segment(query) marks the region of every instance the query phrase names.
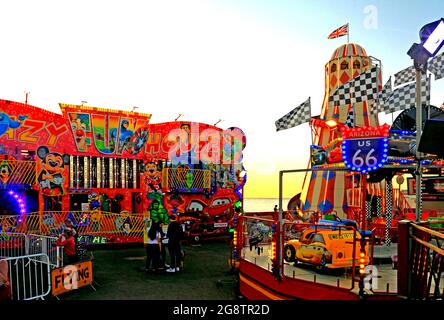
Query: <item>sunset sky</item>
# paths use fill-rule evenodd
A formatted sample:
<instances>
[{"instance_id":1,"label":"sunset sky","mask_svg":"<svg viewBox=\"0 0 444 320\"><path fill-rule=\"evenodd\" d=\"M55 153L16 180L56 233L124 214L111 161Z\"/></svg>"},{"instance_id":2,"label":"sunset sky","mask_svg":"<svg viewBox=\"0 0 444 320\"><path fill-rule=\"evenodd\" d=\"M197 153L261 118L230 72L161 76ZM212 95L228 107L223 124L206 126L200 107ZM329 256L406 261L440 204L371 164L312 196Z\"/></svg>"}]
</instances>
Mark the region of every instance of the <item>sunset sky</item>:
<instances>
[{"instance_id":1,"label":"sunset sky","mask_svg":"<svg viewBox=\"0 0 444 320\"><path fill-rule=\"evenodd\" d=\"M339 0L335 1L249 0L179 0L175 1L123 0L80 0L74 1L52 0L16 0L0 2L1 17L0 24L2 47L0 54L0 98L23 102L28 91L30 104L59 113L58 102L78 104L83 100L91 106L128 110L137 105L139 112L152 113L151 123L174 120L180 113L185 115L182 119L213 124L222 119L218 126L224 129L233 126L240 127L247 134L247 146L243 153L248 176L245 197L276 197L278 193L278 170L305 168L309 159L310 131L308 124L276 133L274 122L311 96L313 116L320 113L324 92L324 67L335 48L346 42L346 37L327 41L328 34L345 23L350 22L350 41L362 45L370 55L382 60L384 84L391 75L411 65L412 61L406 53L412 44L419 41L418 32L422 26L444 16L443 0L415 1L385 0L379 1ZM431 104L439 107L444 101L444 81L432 81ZM285 195L290 196L301 190L303 174L286 178ZM380 113L380 122L392 123L392 117Z\"/></svg>"}]
</instances>

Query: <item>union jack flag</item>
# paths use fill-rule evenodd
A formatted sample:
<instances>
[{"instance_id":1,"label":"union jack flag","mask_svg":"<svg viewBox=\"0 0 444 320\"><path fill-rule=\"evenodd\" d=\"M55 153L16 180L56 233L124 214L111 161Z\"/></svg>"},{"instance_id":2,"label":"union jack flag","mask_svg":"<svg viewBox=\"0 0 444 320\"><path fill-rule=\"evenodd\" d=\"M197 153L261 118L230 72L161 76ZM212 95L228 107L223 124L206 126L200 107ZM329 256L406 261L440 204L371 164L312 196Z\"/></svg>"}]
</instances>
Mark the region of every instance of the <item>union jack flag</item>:
<instances>
[{"instance_id":1,"label":"union jack flag","mask_svg":"<svg viewBox=\"0 0 444 320\"><path fill-rule=\"evenodd\" d=\"M348 23L335 30L328 36L328 39L332 39L340 37L348 34L348 28L349 24Z\"/></svg>"}]
</instances>

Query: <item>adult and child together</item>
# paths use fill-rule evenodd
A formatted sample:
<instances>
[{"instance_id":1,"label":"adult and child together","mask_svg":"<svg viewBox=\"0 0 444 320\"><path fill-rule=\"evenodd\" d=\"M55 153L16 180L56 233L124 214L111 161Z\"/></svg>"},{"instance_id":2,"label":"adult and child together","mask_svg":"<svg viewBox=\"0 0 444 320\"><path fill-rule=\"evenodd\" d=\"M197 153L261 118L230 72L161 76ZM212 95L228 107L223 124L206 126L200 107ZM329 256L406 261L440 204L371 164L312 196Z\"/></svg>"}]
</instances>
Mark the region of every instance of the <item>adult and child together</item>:
<instances>
[{"instance_id":1,"label":"adult and child together","mask_svg":"<svg viewBox=\"0 0 444 320\"><path fill-rule=\"evenodd\" d=\"M183 238L183 231L182 227L178 222L177 216L173 214L169 216L170 222L168 226L166 234L164 234L161 224L153 221L147 232L148 240L146 247L146 262L145 271L158 271L166 269L166 272L179 272L183 267L184 252L182 251L180 243ZM78 234L76 228L73 224L71 219L65 219L66 226L63 232L57 240L55 245L64 247L64 252L67 258L67 263L72 264L81 260L79 256L80 250L78 240ZM170 266L166 262L166 248L168 248L170 259Z\"/></svg>"},{"instance_id":2,"label":"adult and child together","mask_svg":"<svg viewBox=\"0 0 444 320\"><path fill-rule=\"evenodd\" d=\"M173 272L179 272L183 267L183 252L181 248L180 242L183 238L183 230L180 224L178 223L176 215L169 215L170 222L165 236L161 224L157 222L152 222L152 223L148 230L148 241L146 247L146 262L145 271L160 271L166 269L166 272L172 273ZM170 258L170 265L166 264L166 247L167 245Z\"/></svg>"}]
</instances>

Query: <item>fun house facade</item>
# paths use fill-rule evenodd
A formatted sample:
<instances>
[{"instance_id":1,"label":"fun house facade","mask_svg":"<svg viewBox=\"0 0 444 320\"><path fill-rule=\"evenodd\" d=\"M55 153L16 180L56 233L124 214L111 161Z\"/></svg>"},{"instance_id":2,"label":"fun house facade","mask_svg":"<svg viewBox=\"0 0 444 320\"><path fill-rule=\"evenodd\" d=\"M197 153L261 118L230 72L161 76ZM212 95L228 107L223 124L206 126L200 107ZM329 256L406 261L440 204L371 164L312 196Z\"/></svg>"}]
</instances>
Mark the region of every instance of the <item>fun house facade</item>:
<instances>
[{"instance_id":1,"label":"fun house facade","mask_svg":"<svg viewBox=\"0 0 444 320\"><path fill-rule=\"evenodd\" d=\"M151 115L137 112L121 111L78 105L60 104L61 115L31 105L0 99L0 200L2 204L0 214L20 216L19 222L29 214L39 214L45 218L53 218L60 213L72 213L83 213L76 223L94 222L94 214L110 213L119 214L119 228L129 228L130 223L124 223L133 215L148 215L151 220L167 221L170 213L177 214L182 223L188 224L189 234L199 235L224 233L232 216L234 204L242 199L242 189L246 181L246 175L242 163L242 152L247 141L241 129L232 127L226 130L203 123L179 121L150 124Z\"/></svg>"}]
</instances>

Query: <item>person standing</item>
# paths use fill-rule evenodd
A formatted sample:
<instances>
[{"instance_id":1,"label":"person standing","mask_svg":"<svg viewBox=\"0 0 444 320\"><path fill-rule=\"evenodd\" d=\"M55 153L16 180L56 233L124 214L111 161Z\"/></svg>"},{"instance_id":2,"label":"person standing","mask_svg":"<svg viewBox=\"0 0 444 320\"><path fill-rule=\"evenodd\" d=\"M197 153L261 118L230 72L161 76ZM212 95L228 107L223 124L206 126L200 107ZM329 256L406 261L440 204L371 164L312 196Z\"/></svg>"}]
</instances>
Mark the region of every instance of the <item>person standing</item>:
<instances>
[{"instance_id":1,"label":"person standing","mask_svg":"<svg viewBox=\"0 0 444 320\"><path fill-rule=\"evenodd\" d=\"M81 257L83 255L81 254L83 250L81 248L79 242L77 225L76 227L73 222L70 218L66 218L68 219L65 219L65 227L73 230L73 236L75 241L76 253L76 254L80 260Z\"/></svg>"},{"instance_id":2,"label":"person standing","mask_svg":"<svg viewBox=\"0 0 444 320\"><path fill-rule=\"evenodd\" d=\"M168 246L169 253L171 260L170 269L169 267L166 271L171 273L180 271L180 262L182 258L182 253L180 243L183 237L183 231L182 226L178 223L177 219L177 215L172 214L174 215L170 215L170 223L167 230Z\"/></svg>"},{"instance_id":3,"label":"person standing","mask_svg":"<svg viewBox=\"0 0 444 320\"><path fill-rule=\"evenodd\" d=\"M69 228L65 228L65 229L61 236L57 239L56 244L57 246L61 246L64 247L64 251L67 257L68 264L72 264L78 261L78 256L77 256L75 240L73 235L75 231L74 230Z\"/></svg>"},{"instance_id":4,"label":"person standing","mask_svg":"<svg viewBox=\"0 0 444 320\"><path fill-rule=\"evenodd\" d=\"M146 248L146 262L145 271L153 271L160 267L159 262L160 258L161 246L162 245L161 240L161 236L160 225L156 222L152 222L151 226L148 231L148 240Z\"/></svg>"},{"instance_id":5,"label":"person standing","mask_svg":"<svg viewBox=\"0 0 444 320\"><path fill-rule=\"evenodd\" d=\"M161 269L170 268L170 264L169 266L166 262L166 257L167 253L166 252L166 248L168 245L168 239L166 236L166 232L164 232L164 224L162 223L160 224L161 240L161 246L160 261L159 265ZM165 227L166 229L166 224Z\"/></svg>"},{"instance_id":6,"label":"person standing","mask_svg":"<svg viewBox=\"0 0 444 320\"><path fill-rule=\"evenodd\" d=\"M3 300L11 300L11 287L8 274L8 268L9 270L8 262L5 260L0 260L0 302Z\"/></svg>"}]
</instances>

